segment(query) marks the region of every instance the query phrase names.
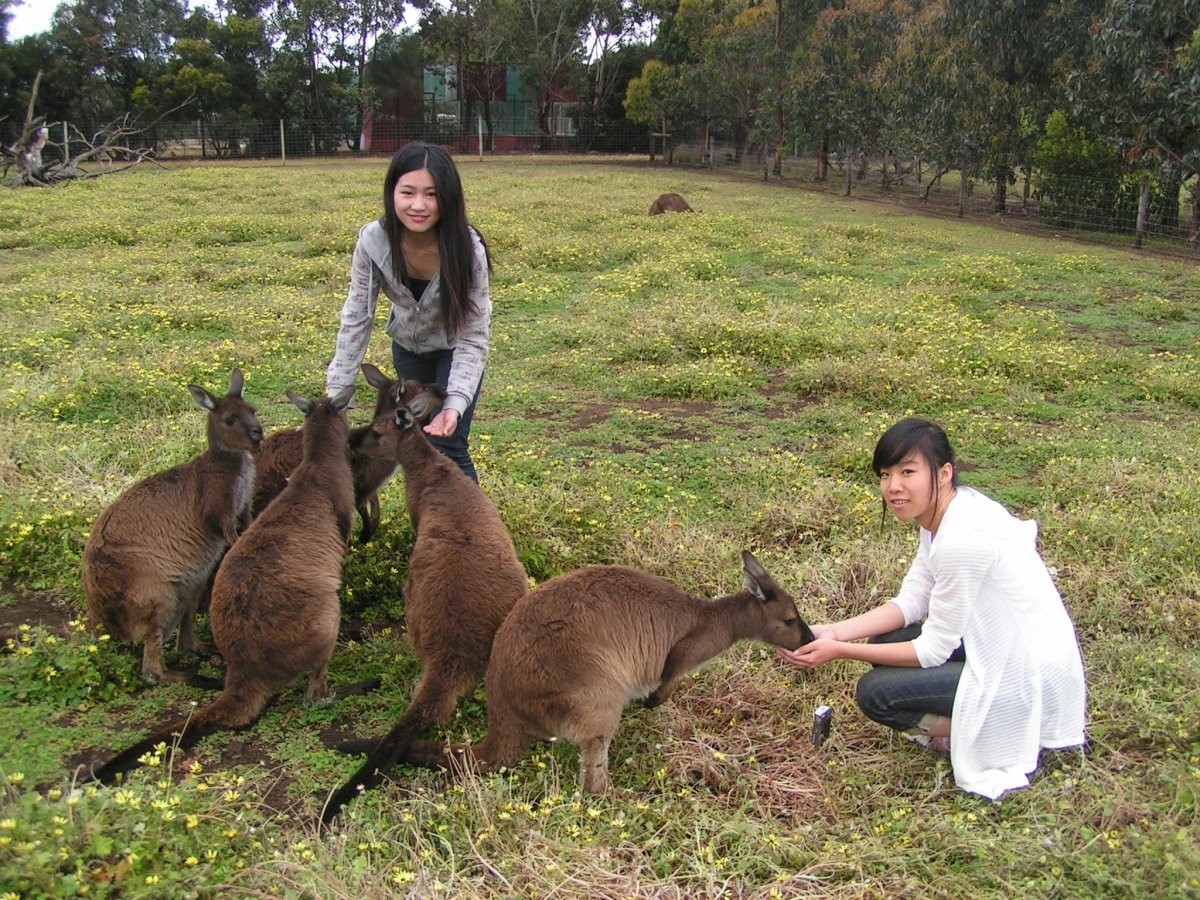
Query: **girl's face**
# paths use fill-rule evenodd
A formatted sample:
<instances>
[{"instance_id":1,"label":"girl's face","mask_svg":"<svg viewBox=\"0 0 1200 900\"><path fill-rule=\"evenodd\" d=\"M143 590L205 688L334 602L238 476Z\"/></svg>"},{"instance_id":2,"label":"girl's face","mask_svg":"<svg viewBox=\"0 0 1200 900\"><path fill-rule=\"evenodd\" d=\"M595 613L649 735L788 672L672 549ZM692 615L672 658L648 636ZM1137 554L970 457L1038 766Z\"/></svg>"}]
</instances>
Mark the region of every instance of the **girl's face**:
<instances>
[{"instance_id":1,"label":"girl's face","mask_svg":"<svg viewBox=\"0 0 1200 900\"><path fill-rule=\"evenodd\" d=\"M393 200L397 216L405 229L413 232L422 233L434 230L440 218L435 182L431 173L426 168L406 173L399 178L394 189Z\"/></svg>"},{"instance_id":2,"label":"girl's face","mask_svg":"<svg viewBox=\"0 0 1200 900\"><path fill-rule=\"evenodd\" d=\"M920 453L912 452L894 466L883 468L880 473L880 488L883 499L898 519L905 522L914 521L932 532L941 512L951 495L950 489L953 467L948 462L936 472L937 488L935 493L935 475L928 461Z\"/></svg>"}]
</instances>

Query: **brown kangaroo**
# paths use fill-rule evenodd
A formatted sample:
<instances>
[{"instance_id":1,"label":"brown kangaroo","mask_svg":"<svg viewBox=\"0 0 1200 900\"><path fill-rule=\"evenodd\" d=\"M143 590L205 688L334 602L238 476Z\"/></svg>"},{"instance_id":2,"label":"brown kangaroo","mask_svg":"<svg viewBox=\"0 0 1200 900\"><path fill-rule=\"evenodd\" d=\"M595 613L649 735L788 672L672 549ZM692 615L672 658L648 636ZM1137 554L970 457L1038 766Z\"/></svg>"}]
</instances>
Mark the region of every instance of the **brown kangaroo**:
<instances>
[{"instance_id":1,"label":"brown kangaroo","mask_svg":"<svg viewBox=\"0 0 1200 900\"><path fill-rule=\"evenodd\" d=\"M198 406L207 411L207 451L190 461L150 476L130 487L107 507L94 522L82 556L81 577L87 601L89 628L97 631L101 626L113 637L143 646L142 673L147 679L177 681L185 676L165 669L162 646L178 628L176 646L179 651L196 652L202 649L195 632L195 613L206 604L213 574L226 551L248 524L255 471L254 455L259 451L264 434L254 408L243 399L244 377L236 367L231 373L227 396L218 398L196 383L186 386Z\"/></svg>"},{"instance_id":2,"label":"brown kangaroo","mask_svg":"<svg viewBox=\"0 0 1200 900\"><path fill-rule=\"evenodd\" d=\"M225 556L214 579L210 615L213 637L227 665L223 693L191 716L163 727L118 754L92 773L96 780L107 783L138 765L139 758L162 741L170 744L177 734L180 747L188 747L217 730L246 728L257 719L273 696L303 674L310 673L304 703L308 705L331 696L325 675L337 640L340 611L338 595L342 565L354 519L353 490L347 446L348 426L343 412L355 393L352 385L334 397L309 401L289 391L288 396L305 415L303 460L278 498L247 529Z\"/></svg>"},{"instance_id":3,"label":"brown kangaroo","mask_svg":"<svg viewBox=\"0 0 1200 900\"><path fill-rule=\"evenodd\" d=\"M468 753L467 763L488 771L515 764L534 741L556 736L579 745L582 790L592 794L603 794L608 788L608 750L626 703L643 697L646 707L658 706L670 697L679 679L742 639L755 639L793 650L815 638L790 597L748 552L742 553L746 590L714 600L694 598L658 575L623 566L590 566L551 579L521 598L497 633L487 674L488 732L480 744L449 749L421 740L410 745L407 762L433 767L449 767L451 753Z\"/></svg>"},{"instance_id":4,"label":"brown kangaroo","mask_svg":"<svg viewBox=\"0 0 1200 900\"><path fill-rule=\"evenodd\" d=\"M427 393L390 415L380 416L358 442L358 452L398 459L405 475L407 509L416 535L405 592L405 615L411 644L422 665L422 674L405 715L379 743L351 742L340 748L370 752L361 768L328 798L321 821L328 824L359 792L379 784L389 769L403 758L411 741L428 727L446 724L463 695L482 679L491 654L493 638L511 608L529 587L527 577L497 508L477 484L429 443L421 427L445 396L437 385L426 385Z\"/></svg>"},{"instance_id":5,"label":"brown kangaroo","mask_svg":"<svg viewBox=\"0 0 1200 900\"><path fill-rule=\"evenodd\" d=\"M283 489L292 473L300 463L303 455L302 428L287 428L275 431L264 439L258 458L252 509L257 516ZM360 542L365 543L371 540L378 528L380 519L379 492L391 479L397 468L395 460L371 458L353 451L351 458L355 495L355 506L361 519ZM368 383L378 392L373 418L393 412L399 404L411 399L402 395L402 384L390 378L372 364L364 363L361 367ZM371 426L364 425L350 431L350 442ZM418 387L418 382L408 382Z\"/></svg>"},{"instance_id":6,"label":"brown kangaroo","mask_svg":"<svg viewBox=\"0 0 1200 900\"><path fill-rule=\"evenodd\" d=\"M692 211L691 207L679 193L662 193L652 204L648 214L652 216L670 212L683 212Z\"/></svg>"}]
</instances>

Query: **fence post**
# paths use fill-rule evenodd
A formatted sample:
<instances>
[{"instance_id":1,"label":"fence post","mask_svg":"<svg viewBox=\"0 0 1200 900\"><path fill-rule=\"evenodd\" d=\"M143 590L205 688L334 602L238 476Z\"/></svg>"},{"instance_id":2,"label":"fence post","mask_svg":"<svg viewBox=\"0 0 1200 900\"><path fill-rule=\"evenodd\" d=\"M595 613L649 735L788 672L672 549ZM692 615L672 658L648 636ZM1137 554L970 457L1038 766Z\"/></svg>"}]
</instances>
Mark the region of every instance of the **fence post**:
<instances>
[{"instance_id":1,"label":"fence post","mask_svg":"<svg viewBox=\"0 0 1200 900\"><path fill-rule=\"evenodd\" d=\"M481 114L477 114L478 153L480 162L482 162L484 157L483 136L483 122Z\"/></svg>"},{"instance_id":2,"label":"fence post","mask_svg":"<svg viewBox=\"0 0 1200 900\"><path fill-rule=\"evenodd\" d=\"M63 155L64 161L70 160L69 143L69 131L68 124L65 120L63 123Z\"/></svg>"},{"instance_id":3,"label":"fence post","mask_svg":"<svg viewBox=\"0 0 1200 900\"><path fill-rule=\"evenodd\" d=\"M284 119L280 117L279 124L281 147L281 164L286 166L286 151L285 130Z\"/></svg>"},{"instance_id":4,"label":"fence post","mask_svg":"<svg viewBox=\"0 0 1200 900\"><path fill-rule=\"evenodd\" d=\"M1138 249L1143 246L1144 237L1147 231L1147 220L1149 201L1149 174L1143 171L1139 184L1139 198L1135 231L1135 245Z\"/></svg>"}]
</instances>

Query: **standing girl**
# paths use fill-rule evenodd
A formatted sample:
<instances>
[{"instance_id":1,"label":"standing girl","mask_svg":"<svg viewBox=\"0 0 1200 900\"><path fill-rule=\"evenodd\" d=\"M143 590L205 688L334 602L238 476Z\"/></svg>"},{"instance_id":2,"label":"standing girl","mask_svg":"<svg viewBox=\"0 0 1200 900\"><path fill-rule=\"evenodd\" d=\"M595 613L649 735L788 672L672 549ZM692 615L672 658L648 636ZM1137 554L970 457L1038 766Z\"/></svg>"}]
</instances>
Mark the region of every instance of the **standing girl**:
<instances>
[{"instance_id":1,"label":"standing girl","mask_svg":"<svg viewBox=\"0 0 1200 900\"><path fill-rule=\"evenodd\" d=\"M1059 749L1084 743L1085 689L1082 661L1074 627L1036 546L1037 523L1016 519L999 504L971 488L959 485L952 446L940 426L920 418L905 418L886 431L875 448L872 469L879 478L884 505L900 520L920 525L918 551L897 596L877 608L841 622L811 626L818 640L781 656L799 667L814 668L832 659L856 659L874 666L857 684L856 700L865 715L935 750L949 751L955 779L960 788L994 799L1011 789L1027 786L1042 748Z\"/></svg>"},{"instance_id":2,"label":"standing girl","mask_svg":"<svg viewBox=\"0 0 1200 900\"><path fill-rule=\"evenodd\" d=\"M349 291L341 311L334 356L327 370L326 389L332 395L354 382L372 333L379 291L383 292L391 303L387 326L397 376L441 385L447 392L443 406L424 428L432 443L474 480L479 481L469 451L469 433L487 359L492 305L489 296L491 257L481 233L468 222L461 179L451 156L440 146L413 141L394 155L384 180L382 217L361 227L352 258Z\"/></svg>"}]
</instances>

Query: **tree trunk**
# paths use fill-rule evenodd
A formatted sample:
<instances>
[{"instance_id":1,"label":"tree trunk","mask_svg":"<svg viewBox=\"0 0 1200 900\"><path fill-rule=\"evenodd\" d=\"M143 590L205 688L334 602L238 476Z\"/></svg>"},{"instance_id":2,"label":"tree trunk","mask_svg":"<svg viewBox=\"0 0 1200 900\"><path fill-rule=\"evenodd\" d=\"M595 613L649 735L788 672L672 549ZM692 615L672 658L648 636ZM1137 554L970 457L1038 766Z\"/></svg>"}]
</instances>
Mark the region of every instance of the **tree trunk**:
<instances>
[{"instance_id":1,"label":"tree trunk","mask_svg":"<svg viewBox=\"0 0 1200 900\"><path fill-rule=\"evenodd\" d=\"M965 214L965 203L968 167L965 161L960 168L960 182L958 194L958 217L963 218Z\"/></svg>"},{"instance_id":2,"label":"tree trunk","mask_svg":"<svg viewBox=\"0 0 1200 900\"><path fill-rule=\"evenodd\" d=\"M1172 170L1161 177L1160 182L1164 189L1160 192L1162 197L1161 218L1164 234L1177 234L1179 230L1180 220L1179 198L1182 185L1181 174L1178 168L1172 168Z\"/></svg>"},{"instance_id":3,"label":"tree trunk","mask_svg":"<svg viewBox=\"0 0 1200 900\"><path fill-rule=\"evenodd\" d=\"M1004 213L1006 209L1007 196L1008 174L1007 170L997 169L995 172L995 188L993 196L993 212Z\"/></svg>"}]
</instances>

